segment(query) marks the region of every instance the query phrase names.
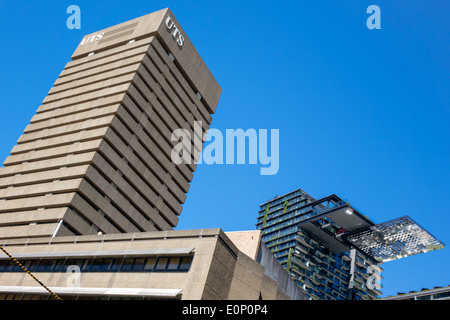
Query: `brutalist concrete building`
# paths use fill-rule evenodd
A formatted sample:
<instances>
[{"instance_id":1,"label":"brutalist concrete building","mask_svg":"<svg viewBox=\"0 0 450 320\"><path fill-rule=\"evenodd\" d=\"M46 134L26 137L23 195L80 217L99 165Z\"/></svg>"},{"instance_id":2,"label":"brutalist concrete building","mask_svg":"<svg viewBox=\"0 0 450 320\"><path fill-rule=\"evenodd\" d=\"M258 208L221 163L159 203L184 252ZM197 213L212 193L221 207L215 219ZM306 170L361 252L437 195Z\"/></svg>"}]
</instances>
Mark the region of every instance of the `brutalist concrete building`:
<instances>
[{"instance_id":1,"label":"brutalist concrete building","mask_svg":"<svg viewBox=\"0 0 450 320\"><path fill-rule=\"evenodd\" d=\"M169 9L165 9L85 36L21 136L0 170L0 244L22 267L4 252L0 257L0 296L5 299L52 299L46 287L59 297L74 299L84 298L101 299L119 298L230 299L302 299L303 295L281 267L272 261L258 231L226 234L221 229L174 231L196 167L195 160L202 147L203 136L210 125L221 94L221 88ZM174 149L180 155L188 154L193 160L175 164L173 160ZM194 139L182 141L172 134L178 129L184 130Z\"/></svg>"}]
</instances>

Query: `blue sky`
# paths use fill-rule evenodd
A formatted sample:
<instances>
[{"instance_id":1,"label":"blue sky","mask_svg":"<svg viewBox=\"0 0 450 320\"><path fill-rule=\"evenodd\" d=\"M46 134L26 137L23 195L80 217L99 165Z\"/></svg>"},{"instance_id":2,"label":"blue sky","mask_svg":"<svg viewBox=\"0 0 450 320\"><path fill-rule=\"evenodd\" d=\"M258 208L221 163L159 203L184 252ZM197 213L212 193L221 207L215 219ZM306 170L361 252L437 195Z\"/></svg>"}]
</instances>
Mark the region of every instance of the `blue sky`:
<instances>
[{"instance_id":1,"label":"blue sky","mask_svg":"<svg viewBox=\"0 0 450 320\"><path fill-rule=\"evenodd\" d=\"M226 231L254 230L259 203L299 188L318 198L334 193L350 202L377 223L408 214L445 243L450 244L449 226L450 156L449 18L450 3L444 1L408 2L398 0L344 1L131 1L0 1L0 24L2 47L0 63L2 96L0 107L0 159L5 159L84 35L166 7L170 8L220 84L223 92L211 127L219 129L280 129L280 167L277 175L261 176L259 165L199 165L177 229L220 228ZM384 264L383 292L387 295L428 287L450 285L449 267L450 257L449 248ZM81 8L81 30L68 30L66 8L73 3ZM366 8L373 3L381 8L381 30L368 30Z\"/></svg>"}]
</instances>

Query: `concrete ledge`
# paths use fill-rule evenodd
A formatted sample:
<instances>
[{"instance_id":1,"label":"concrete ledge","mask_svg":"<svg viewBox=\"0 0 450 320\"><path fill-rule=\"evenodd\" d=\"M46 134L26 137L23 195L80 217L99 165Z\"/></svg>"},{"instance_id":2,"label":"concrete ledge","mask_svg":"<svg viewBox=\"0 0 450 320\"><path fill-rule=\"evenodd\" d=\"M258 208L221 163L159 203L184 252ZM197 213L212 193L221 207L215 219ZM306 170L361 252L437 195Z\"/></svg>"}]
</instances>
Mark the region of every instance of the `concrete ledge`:
<instances>
[{"instance_id":1,"label":"concrete ledge","mask_svg":"<svg viewBox=\"0 0 450 320\"><path fill-rule=\"evenodd\" d=\"M166 298L175 298L181 295L182 289L154 289L132 288L104 288L82 287L74 288L76 287L51 287L50 290L58 295L100 296L110 296L133 297L143 297ZM45 294L49 292L42 287L32 286L0 286L0 293L19 294Z\"/></svg>"}]
</instances>

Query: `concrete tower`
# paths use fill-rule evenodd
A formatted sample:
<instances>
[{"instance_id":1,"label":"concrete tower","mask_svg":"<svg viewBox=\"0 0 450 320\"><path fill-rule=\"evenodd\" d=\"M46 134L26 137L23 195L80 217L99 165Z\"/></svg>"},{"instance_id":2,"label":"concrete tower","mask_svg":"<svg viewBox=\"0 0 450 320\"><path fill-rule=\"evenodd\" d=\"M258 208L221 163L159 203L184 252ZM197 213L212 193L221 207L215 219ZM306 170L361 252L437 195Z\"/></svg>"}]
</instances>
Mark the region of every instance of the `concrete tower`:
<instances>
[{"instance_id":1,"label":"concrete tower","mask_svg":"<svg viewBox=\"0 0 450 320\"><path fill-rule=\"evenodd\" d=\"M176 226L196 167L194 162L175 165L170 156L178 142L172 135L176 129L187 130L195 139L186 145L192 157L201 150L203 133L209 128L221 93L221 89L176 19L168 8L88 35L82 40L51 89L0 170L0 239L102 234L170 230ZM201 125L201 130L194 130L194 124Z\"/></svg>"}]
</instances>

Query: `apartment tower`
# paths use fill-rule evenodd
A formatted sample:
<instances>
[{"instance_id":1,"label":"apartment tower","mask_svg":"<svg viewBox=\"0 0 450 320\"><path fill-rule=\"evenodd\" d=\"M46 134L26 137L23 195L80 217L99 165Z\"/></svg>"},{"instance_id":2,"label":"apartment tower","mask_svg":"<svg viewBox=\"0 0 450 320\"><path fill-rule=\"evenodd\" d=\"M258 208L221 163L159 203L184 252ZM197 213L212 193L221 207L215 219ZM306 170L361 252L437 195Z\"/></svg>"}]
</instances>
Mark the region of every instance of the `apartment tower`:
<instances>
[{"instance_id":1,"label":"apartment tower","mask_svg":"<svg viewBox=\"0 0 450 320\"><path fill-rule=\"evenodd\" d=\"M278 196L260 205L256 226L262 233L262 241L289 273L308 299L313 300L373 300L382 295L382 264L388 261L444 248L444 244L408 216L401 217L382 223L376 224L348 202L333 194L320 199L315 199L300 188L282 196Z\"/></svg>"},{"instance_id":2,"label":"apartment tower","mask_svg":"<svg viewBox=\"0 0 450 320\"><path fill-rule=\"evenodd\" d=\"M194 157L201 151L203 134L209 127L222 90L202 59L169 9L165 9L88 35L83 38L29 124L0 169L0 239L26 238L121 233L170 230L176 226L196 167ZM192 161L174 165L171 158L173 150L191 155ZM173 134L176 129L183 129L193 137L192 141L183 141L184 149L175 148L181 141Z\"/></svg>"}]
</instances>

